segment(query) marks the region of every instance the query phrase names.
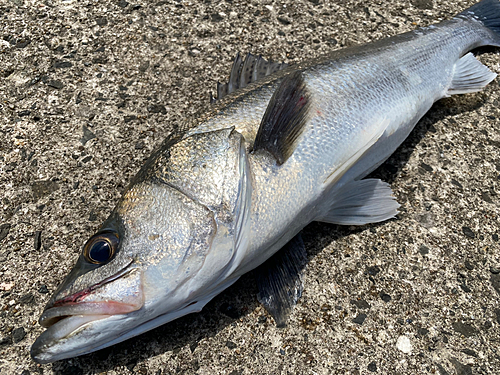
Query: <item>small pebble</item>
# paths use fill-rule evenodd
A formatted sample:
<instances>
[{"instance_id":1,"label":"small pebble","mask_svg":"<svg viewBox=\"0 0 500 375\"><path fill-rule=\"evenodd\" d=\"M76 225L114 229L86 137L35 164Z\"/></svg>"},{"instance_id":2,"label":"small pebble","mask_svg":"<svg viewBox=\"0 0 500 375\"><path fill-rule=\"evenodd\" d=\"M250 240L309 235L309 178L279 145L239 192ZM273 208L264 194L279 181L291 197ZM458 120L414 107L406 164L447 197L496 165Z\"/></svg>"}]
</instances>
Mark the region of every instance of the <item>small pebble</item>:
<instances>
[{"instance_id":1,"label":"small pebble","mask_svg":"<svg viewBox=\"0 0 500 375\"><path fill-rule=\"evenodd\" d=\"M26 333L23 327L20 327L13 330L12 337L14 343L17 343L21 341L25 338L26 334Z\"/></svg>"},{"instance_id":2,"label":"small pebble","mask_svg":"<svg viewBox=\"0 0 500 375\"><path fill-rule=\"evenodd\" d=\"M398 350L399 350L404 353L408 354L411 353L412 349L412 345L409 337L404 335L401 335L397 340L396 346Z\"/></svg>"},{"instance_id":3,"label":"small pebble","mask_svg":"<svg viewBox=\"0 0 500 375\"><path fill-rule=\"evenodd\" d=\"M354 323L361 325L363 324L367 316L366 314L359 314L351 321Z\"/></svg>"},{"instance_id":4,"label":"small pebble","mask_svg":"<svg viewBox=\"0 0 500 375\"><path fill-rule=\"evenodd\" d=\"M37 231L35 232L34 243L34 249L36 250L40 250L42 242L41 239L41 235L42 231Z\"/></svg>"}]
</instances>

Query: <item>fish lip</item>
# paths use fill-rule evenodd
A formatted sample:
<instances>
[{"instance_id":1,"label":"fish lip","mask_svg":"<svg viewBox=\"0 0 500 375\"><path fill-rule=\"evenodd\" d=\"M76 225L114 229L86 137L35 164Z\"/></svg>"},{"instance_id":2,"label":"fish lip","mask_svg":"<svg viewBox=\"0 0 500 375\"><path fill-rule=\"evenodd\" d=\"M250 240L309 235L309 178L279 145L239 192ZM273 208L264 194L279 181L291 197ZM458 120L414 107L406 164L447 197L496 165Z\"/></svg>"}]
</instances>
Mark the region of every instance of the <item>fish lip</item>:
<instances>
[{"instance_id":1,"label":"fish lip","mask_svg":"<svg viewBox=\"0 0 500 375\"><path fill-rule=\"evenodd\" d=\"M111 315L78 315L74 316L68 316L63 319L58 321L53 324L37 338L31 347L30 352L31 357L38 363L47 363L52 362L51 357L54 355L50 353L52 346L63 340L67 339L73 334L79 331L88 324L93 322L111 317Z\"/></svg>"},{"instance_id":2,"label":"fish lip","mask_svg":"<svg viewBox=\"0 0 500 375\"><path fill-rule=\"evenodd\" d=\"M125 279L128 277L134 277L137 271L139 275L141 279L142 272L136 268L129 267L134 262L130 262L124 269L98 283L94 284L89 287L74 293L68 296L65 296L47 305L39 319L39 324L46 328L49 328L61 320L71 316L80 315L88 316L89 315L113 315L124 314L138 310L143 306L145 302L141 282L139 280L138 294L126 302L110 299L89 301L84 298L91 297L94 291L98 291L119 278Z\"/></svg>"},{"instance_id":3,"label":"fish lip","mask_svg":"<svg viewBox=\"0 0 500 375\"><path fill-rule=\"evenodd\" d=\"M43 363L53 362L55 358L66 358L60 354L66 352L79 353L78 347L81 347L89 333L100 329L93 326L96 322L116 318L120 319L128 314L142 309L145 304L145 295L143 289L143 271L138 268L131 268L130 264L122 270L104 280L70 295L62 297L48 304L40 317L39 322L42 326L47 328L36 340L31 349L31 356L36 362ZM128 294L123 297L120 293L128 289ZM118 284L111 283L117 280ZM97 323L98 328L101 323Z\"/></svg>"},{"instance_id":4,"label":"fish lip","mask_svg":"<svg viewBox=\"0 0 500 375\"><path fill-rule=\"evenodd\" d=\"M109 316L113 315L124 314L138 310L144 305L144 301L142 300L137 304L132 304L122 303L115 301L92 302L70 303L45 309L40 317L39 322L43 327L50 329L55 324L62 320L78 315L85 316Z\"/></svg>"}]
</instances>

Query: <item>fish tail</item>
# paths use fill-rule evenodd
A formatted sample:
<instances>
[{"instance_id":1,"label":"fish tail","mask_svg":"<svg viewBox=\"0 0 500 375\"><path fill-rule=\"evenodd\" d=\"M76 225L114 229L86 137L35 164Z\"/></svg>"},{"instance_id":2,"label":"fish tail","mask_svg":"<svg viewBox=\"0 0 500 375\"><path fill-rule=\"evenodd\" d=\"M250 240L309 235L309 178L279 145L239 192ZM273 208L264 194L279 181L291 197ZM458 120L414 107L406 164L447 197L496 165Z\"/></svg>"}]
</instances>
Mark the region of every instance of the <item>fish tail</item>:
<instances>
[{"instance_id":1,"label":"fish tail","mask_svg":"<svg viewBox=\"0 0 500 375\"><path fill-rule=\"evenodd\" d=\"M471 18L479 21L487 28L494 32L494 38L496 43L500 44L500 1L496 0L483 0L478 3L465 10L456 16L456 17L471 19Z\"/></svg>"}]
</instances>

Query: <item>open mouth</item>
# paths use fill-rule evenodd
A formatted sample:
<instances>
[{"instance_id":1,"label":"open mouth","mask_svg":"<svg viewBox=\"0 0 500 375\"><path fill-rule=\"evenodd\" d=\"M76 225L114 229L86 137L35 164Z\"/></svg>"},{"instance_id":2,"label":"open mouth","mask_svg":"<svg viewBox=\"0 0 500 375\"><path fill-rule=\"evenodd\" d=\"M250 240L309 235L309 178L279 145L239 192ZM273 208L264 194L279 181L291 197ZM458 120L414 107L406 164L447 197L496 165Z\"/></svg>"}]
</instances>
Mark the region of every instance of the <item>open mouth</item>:
<instances>
[{"instance_id":1,"label":"open mouth","mask_svg":"<svg viewBox=\"0 0 500 375\"><path fill-rule=\"evenodd\" d=\"M50 351L53 346L65 342L87 328L92 323L108 318L133 312L143 308L145 300L142 285L142 272L137 269L128 269L96 285L68 296L59 299L50 304L42 314L39 320L40 324L47 329L40 336L33 345L31 353L35 360L44 361L39 359L45 352Z\"/></svg>"}]
</instances>

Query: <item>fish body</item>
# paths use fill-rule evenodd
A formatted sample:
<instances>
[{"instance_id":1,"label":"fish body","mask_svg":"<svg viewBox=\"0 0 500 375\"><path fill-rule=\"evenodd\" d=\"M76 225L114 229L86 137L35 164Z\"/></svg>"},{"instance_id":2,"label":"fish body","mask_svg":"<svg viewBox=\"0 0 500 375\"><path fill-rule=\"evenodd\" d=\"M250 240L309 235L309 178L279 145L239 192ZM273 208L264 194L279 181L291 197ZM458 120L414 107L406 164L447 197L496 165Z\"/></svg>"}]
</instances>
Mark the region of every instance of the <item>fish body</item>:
<instances>
[{"instance_id":1,"label":"fish body","mask_svg":"<svg viewBox=\"0 0 500 375\"><path fill-rule=\"evenodd\" d=\"M500 3L495 0L484 0L449 21L362 46L333 52L327 56L275 72L234 91L234 78L247 77L244 69L236 69L225 89L229 94L217 100L208 112L199 116L189 131L166 140L132 181L108 219L85 246L76 266L51 298L39 322L48 328L34 343L31 352L36 361L44 363L84 354L115 344L184 315L201 310L205 304L245 273L256 268L284 248L301 249L304 245L295 238L302 228L313 221L353 225L384 221L396 216L398 206L388 185L380 180L362 179L381 164L393 153L436 100L454 94L479 91L497 76L477 61L469 51L483 45L500 46ZM279 305L286 297L276 298Z\"/></svg>"}]
</instances>

